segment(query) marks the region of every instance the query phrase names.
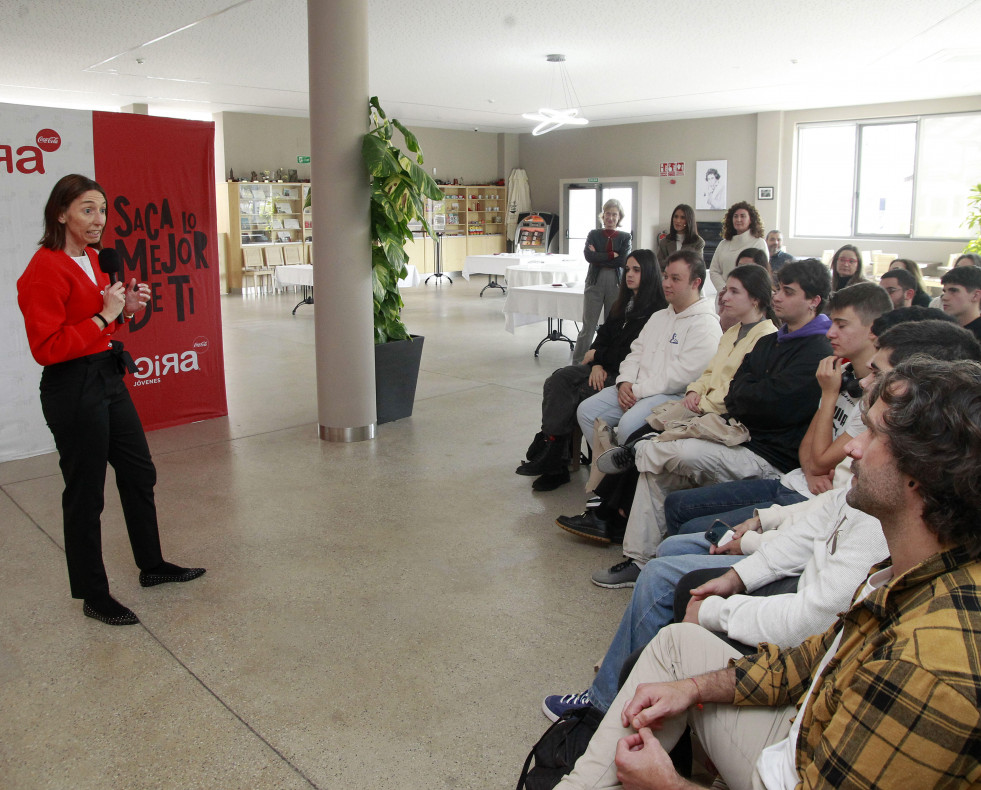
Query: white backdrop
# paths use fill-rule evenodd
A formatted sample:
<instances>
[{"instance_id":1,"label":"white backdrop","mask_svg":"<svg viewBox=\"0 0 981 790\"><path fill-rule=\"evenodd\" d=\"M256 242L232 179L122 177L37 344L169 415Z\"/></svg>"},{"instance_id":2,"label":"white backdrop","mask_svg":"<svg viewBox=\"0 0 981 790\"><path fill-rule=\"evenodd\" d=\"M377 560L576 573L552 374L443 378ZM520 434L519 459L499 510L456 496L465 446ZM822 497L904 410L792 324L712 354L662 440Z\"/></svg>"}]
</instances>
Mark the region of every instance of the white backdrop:
<instances>
[{"instance_id":1,"label":"white backdrop","mask_svg":"<svg viewBox=\"0 0 981 790\"><path fill-rule=\"evenodd\" d=\"M75 172L94 177L92 118L91 112L0 104L0 237L3 241L4 253L0 259L0 418L0 462L53 451L54 443L42 417L38 391L41 369L30 354L21 314L16 302L16 282L36 250L43 231L43 208L53 186L64 175ZM19 160L32 159L34 155L28 148L36 148L38 133L47 129L56 131L62 143L56 151L42 152L43 172L23 172L16 166ZM23 162L23 168L35 167L37 162Z\"/></svg>"}]
</instances>

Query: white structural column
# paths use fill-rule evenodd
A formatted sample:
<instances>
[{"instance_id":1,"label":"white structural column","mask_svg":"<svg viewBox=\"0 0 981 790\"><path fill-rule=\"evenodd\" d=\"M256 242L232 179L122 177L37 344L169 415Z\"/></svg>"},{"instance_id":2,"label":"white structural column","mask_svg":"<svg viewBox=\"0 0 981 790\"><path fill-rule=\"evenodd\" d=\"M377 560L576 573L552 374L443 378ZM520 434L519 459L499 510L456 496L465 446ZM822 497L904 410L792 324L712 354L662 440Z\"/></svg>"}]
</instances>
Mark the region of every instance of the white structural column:
<instances>
[{"instance_id":1,"label":"white structural column","mask_svg":"<svg viewBox=\"0 0 981 790\"><path fill-rule=\"evenodd\" d=\"M311 162L313 190L315 329L319 435L322 440L345 442L374 439L376 419L369 219L369 184L361 162L361 140L368 128L368 55L367 4L361 0L307 0L310 89Z\"/></svg>"}]
</instances>

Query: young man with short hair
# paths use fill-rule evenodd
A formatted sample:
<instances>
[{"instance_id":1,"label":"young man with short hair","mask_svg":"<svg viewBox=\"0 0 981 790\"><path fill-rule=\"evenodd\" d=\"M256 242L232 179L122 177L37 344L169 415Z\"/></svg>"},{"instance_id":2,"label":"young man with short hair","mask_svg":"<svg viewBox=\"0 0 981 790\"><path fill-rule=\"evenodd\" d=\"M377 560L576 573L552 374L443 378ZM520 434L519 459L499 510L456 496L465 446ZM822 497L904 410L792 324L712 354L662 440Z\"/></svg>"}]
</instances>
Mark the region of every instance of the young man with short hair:
<instances>
[{"instance_id":1,"label":"young man with short hair","mask_svg":"<svg viewBox=\"0 0 981 790\"><path fill-rule=\"evenodd\" d=\"M744 424L752 438L735 448L701 439L683 439L667 442L641 440L631 449L640 475L623 542L624 561L592 575L593 583L607 588L632 587L644 564L651 559L666 533L663 506L667 492L712 483L751 478L776 478L797 466L797 451L820 400L820 389L814 375L819 363L832 350L825 335L832 322L820 312L831 285L827 269L816 258L787 264L779 273L780 289L772 300L777 317L784 322L778 333L762 338L742 362L733 379L724 402L730 416Z\"/></svg>"},{"instance_id":2,"label":"young man with short hair","mask_svg":"<svg viewBox=\"0 0 981 790\"><path fill-rule=\"evenodd\" d=\"M583 401L577 409L577 418L584 437L592 445L594 420L599 417L612 427L619 426L618 434L626 438L643 425L652 408L667 401L683 397L687 385L701 374L717 350L722 331L712 303L700 295L706 272L704 261L697 253L683 249L668 256L663 275L663 289L669 307L654 313L631 346L630 352L621 364L615 387L608 387Z\"/></svg>"},{"instance_id":3,"label":"young man with short hair","mask_svg":"<svg viewBox=\"0 0 981 790\"><path fill-rule=\"evenodd\" d=\"M957 320L960 325L981 339L981 268L973 266L966 266L953 268L942 276L943 294L941 298L942 309Z\"/></svg>"},{"instance_id":4,"label":"young man with short hair","mask_svg":"<svg viewBox=\"0 0 981 790\"><path fill-rule=\"evenodd\" d=\"M912 306L917 284L914 276L904 269L894 269L883 274L880 279L880 285L889 295L895 309Z\"/></svg>"},{"instance_id":5,"label":"young man with short hair","mask_svg":"<svg viewBox=\"0 0 981 790\"><path fill-rule=\"evenodd\" d=\"M686 623L666 627L648 644L574 770L557 787L561 790L624 786L639 790L695 788L676 773L667 754L689 724L730 788L976 786L981 775L979 687L981 676L981 481L976 471L981 463L981 365L970 362L940 362L916 356L880 378L868 395L867 431L848 445L855 472L847 497L848 505L878 519L891 554L856 592L850 608L829 630L787 650L764 643L748 657L699 626Z\"/></svg>"}]
</instances>

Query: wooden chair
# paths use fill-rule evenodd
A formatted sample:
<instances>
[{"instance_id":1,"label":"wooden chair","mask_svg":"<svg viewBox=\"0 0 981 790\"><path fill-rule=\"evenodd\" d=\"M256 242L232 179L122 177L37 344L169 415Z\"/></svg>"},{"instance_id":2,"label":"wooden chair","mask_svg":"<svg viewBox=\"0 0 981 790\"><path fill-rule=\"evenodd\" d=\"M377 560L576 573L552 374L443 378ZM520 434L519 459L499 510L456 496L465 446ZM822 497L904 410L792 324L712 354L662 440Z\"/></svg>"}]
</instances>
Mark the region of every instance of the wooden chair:
<instances>
[{"instance_id":1,"label":"wooden chair","mask_svg":"<svg viewBox=\"0 0 981 790\"><path fill-rule=\"evenodd\" d=\"M303 265L303 252L300 244L291 244L282 248L283 258L285 265Z\"/></svg>"},{"instance_id":2,"label":"wooden chair","mask_svg":"<svg viewBox=\"0 0 981 790\"><path fill-rule=\"evenodd\" d=\"M894 253L888 253L873 251L872 256L872 274L879 277L889 270L889 264L899 256Z\"/></svg>"},{"instance_id":3,"label":"wooden chair","mask_svg":"<svg viewBox=\"0 0 981 790\"><path fill-rule=\"evenodd\" d=\"M251 280L252 286L257 295L264 288L263 283L272 285L273 271L266 267L263 259L262 248L255 246L247 246L242 248L243 258L242 275L243 295L245 291L247 277Z\"/></svg>"},{"instance_id":4,"label":"wooden chair","mask_svg":"<svg viewBox=\"0 0 981 790\"><path fill-rule=\"evenodd\" d=\"M266 247L264 251L265 257L265 265L271 274L271 283L273 291L278 291L278 287L276 283L275 268L284 264L283 247L279 245L271 245Z\"/></svg>"}]
</instances>

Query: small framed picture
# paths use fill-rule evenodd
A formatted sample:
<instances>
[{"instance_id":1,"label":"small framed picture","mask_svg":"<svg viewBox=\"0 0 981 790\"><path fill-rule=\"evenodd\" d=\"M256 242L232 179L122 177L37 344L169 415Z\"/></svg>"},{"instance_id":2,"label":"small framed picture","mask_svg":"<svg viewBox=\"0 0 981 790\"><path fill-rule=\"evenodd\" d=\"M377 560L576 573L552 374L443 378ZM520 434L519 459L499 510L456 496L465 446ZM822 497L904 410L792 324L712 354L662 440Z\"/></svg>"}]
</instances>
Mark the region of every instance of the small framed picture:
<instances>
[{"instance_id":1,"label":"small framed picture","mask_svg":"<svg viewBox=\"0 0 981 790\"><path fill-rule=\"evenodd\" d=\"M774 187L758 187L758 201L769 200L774 200Z\"/></svg>"}]
</instances>

